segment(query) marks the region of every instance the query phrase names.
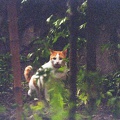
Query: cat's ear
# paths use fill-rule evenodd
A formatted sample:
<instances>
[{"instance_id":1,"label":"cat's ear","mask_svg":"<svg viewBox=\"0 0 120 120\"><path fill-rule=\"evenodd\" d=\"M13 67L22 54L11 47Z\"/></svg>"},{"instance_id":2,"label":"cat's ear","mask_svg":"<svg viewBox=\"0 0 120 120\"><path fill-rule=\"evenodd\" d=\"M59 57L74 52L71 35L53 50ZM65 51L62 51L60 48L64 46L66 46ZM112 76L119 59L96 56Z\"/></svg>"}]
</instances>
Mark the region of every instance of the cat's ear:
<instances>
[{"instance_id":1,"label":"cat's ear","mask_svg":"<svg viewBox=\"0 0 120 120\"><path fill-rule=\"evenodd\" d=\"M67 49L65 50L63 50L63 53L66 57L67 53Z\"/></svg>"},{"instance_id":2,"label":"cat's ear","mask_svg":"<svg viewBox=\"0 0 120 120\"><path fill-rule=\"evenodd\" d=\"M50 54L52 54L54 50L50 49L49 48Z\"/></svg>"}]
</instances>

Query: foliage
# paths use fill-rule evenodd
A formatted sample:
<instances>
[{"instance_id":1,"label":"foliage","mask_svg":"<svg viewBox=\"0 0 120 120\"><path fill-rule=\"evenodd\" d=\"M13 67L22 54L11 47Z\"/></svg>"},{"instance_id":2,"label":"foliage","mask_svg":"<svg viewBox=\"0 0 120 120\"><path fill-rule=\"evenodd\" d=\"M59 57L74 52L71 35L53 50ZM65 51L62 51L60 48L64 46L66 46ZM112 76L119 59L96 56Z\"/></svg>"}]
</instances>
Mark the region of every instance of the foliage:
<instances>
[{"instance_id":1,"label":"foliage","mask_svg":"<svg viewBox=\"0 0 120 120\"><path fill-rule=\"evenodd\" d=\"M79 105L83 105L83 104L85 105L89 103L90 97L94 98L96 99L96 103L95 103L97 106L100 105L101 102L100 101L101 98L100 95L102 83L101 82L101 78L99 74L95 72L91 72L87 73L89 72L86 73L86 69L85 71L83 68L81 68L78 73L77 86L78 91L77 94L79 102L78 106Z\"/></svg>"},{"instance_id":2,"label":"foliage","mask_svg":"<svg viewBox=\"0 0 120 120\"><path fill-rule=\"evenodd\" d=\"M78 107L83 106L83 104L86 108L89 103L89 100L90 98L88 90L90 90L91 89L88 83L87 78L88 78L88 76L90 81L94 81L94 83L96 87L96 92L92 91L92 95L97 98L94 104L96 104L96 106L99 106L100 104L107 103L107 104L111 109L113 113L116 117L119 116L120 110L120 96L119 98L120 92L120 72L117 72L113 74L106 76L102 76L97 73L92 73L86 74L84 67L80 69L77 76L77 96L78 100L77 103ZM49 79L50 80L46 81L46 84L49 89L48 89L50 96L51 99L49 105L50 103L50 107L46 109L47 114L46 117L48 117L54 120L58 119L59 120L63 120L67 118L69 109L70 108L69 97L69 91L67 87L65 86L64 81ZM46 108L41 102L39 105L39 102L37 106L33 106L30 108L32 112L32 114L34 113L35 120L38 120L36 119L41 118L46 115L45 114L45 113L41 111ZM89 118L88 114L86 117L84 115L80 115L76 114L76 119ZM37 113L35 112L36 110L37 112Z\"/></svg>"},{"instance_id":3,"label":"foliage","mask_svg":"<svg viewBox=\"0 0 120 120\"><path fill-rule=\"evenodd\" d=\"M63 37L67 38L69 36L68 25L67 26L68 22L68 17L59 18L55 18L52 14L46 21L48 21L46 22L50 24L50 28L49 35L46 37L52 40L52 43L54 43L59 39L57 38L61 37L65 38Z\"/></svg>"},{"instance_id":4,"label":"foliage","mask_svg":"<svg viewBox=\"0 0 120 120\"><path fill-rule=\"evenodd\" d=\"M108 75L104 77L103 76L102 85L103 83L102 89L102 93L104 97L104 100L108 103L106 104L112 108L112 111L116 117L119 116L120 112L120 71L119 71L117 72L116 72L110 75Z\"/></svg>"},{"instance_id":5,"label":"foliage","mask_svg":"<svg viewBox=\"0 0 120 120\"><path fill-rule=\"evenodd\" d=\"M103 82L104 94L105 92L108 97L115 96L116 96L116 97L120 95L120 90L119 92L120 84L120 72L119 71L110 75L108 75L103 78L104 79Z\"/></svg>"},{"instance_id":6,"label":"foliage","mask_svg":"<svg viewBox=\"0 0 120 120\"><path fill-rule=\"evenodd\" d=\"M11 85L12 79L12 77L10 65L10 54L8 53L4 54L0 54L0 79L1 77L0 84L1 88L3 88L3 89L10 85Z\"/></svg>"},{"instance_id":7,"label":"foliage","mask_svg":"<svg viewBox=\"0 0 120 120\"><path fill-rule=\"evenodd\" d=\"M4 106L0 105L0 114L4 113L6 110L6 108Z\"/></svg>"},{"instance_id":8,"label":"foliage","mask_svg":"<svg viewBox=\"0 0 120 120\"><path fill-rule=\"evenodd\" d=\"M120 94L120 72L118 71L110 75L104 76L99 75L98 73L92 73L86 74L86 71L82 68L81 68L78 73L77 86L77 91L78 103L79 107L80 105L84 105L86 106L89 102L89 94L95 98L96 98L96 100L94 104L96 104L98 106L101 104L107 104L111 109L113 113L116 117L119 116L120 112L120 96L119 98ZM89 84L86 78L90 77L89 78L89 80L90 84L92 80L92 84L94 84L94 89L91 89L92 85L89 86ZM92 93L88 92L92 90Z\"/></svg>"},{"instance_id":9,"label":"foliage","mask_svg":"<svg viewBox=\"0 0 120 120\"><path fill-rule=\"evenodd\" d=\"M68 114L67 106L66 108L65 105L66 107L68 103L67 103L68 101L69 93L67 89L65 89L65 87L63 83L61 82L63 81L55 81L55 79L53 83L53 79L51 83L51 81L49 81L49 85L50 87L49 92L51 97L50 104L51 107L50 110L52 114L51 118L53 119L51 120L57 120L55 119L60 120L62 120L66 118L67 118Z\"/></svg>"},{"instance_id":10,"label":"foliage","mask_svg":"<svg viewBox=\"0 0 120 120\"><path fill-rule=\"evenodd\" d=\"M67 15L62 17L59 17L55 15L51 14L46 20L47 25L49 26L49 30L46 36L43 36L34 40L33 45L35 46L32 51L35 51L30 53L29 53L27 57L25 56L21 57L25 59L25 60L29 60L32 61L33 66L40 66L46 61L49 59L49 53L48 49L55 49L57 48L58 50L65 49L69 48L69 43L68 41L70 33L69 32L69 17ZM79 20L80 24L79 26L79 30L85 29L86 23L85 16L86 18L86 5L87 7L86 0L81 6L80 5L78 9L79 15ZM85 42L86 44L86 40L83 38L82 38L79 36L77 44L79 48L84 45ZM22 3L24 3L28 0L23 0Z\"/></svg>"},{"instance_id":11,"label":"foliage","mask_svg":"<svg viewBox=\"0 0 120 120\"><path fill-rule=\"evenodd\" d=\"M48 57L49 54L48 49L51 48L53 49L55 44L59 41L60 38L63 38L68 39L69 37L69 21L68 17L58 18L57 19L56 17L52 15L46 20L50 27L50 29L48 33L47 37L38 39L33 43L40 47L33 51L36 51L28 55L29 59L34 56L35 56L36 59L34 59L33 63L38 64L35 62L39 62L40 64L41 56L46 57ZM50 103L50 116L52 120L62 120L67 118L68 117L69 107L70 107L69 100L69 94L68 89L65 88L64 83L60 81L55 81L53 78L52 80L48 80L47 83L48 86L46 87L49 87L49 93L51 98ZM78 41L78 45L80 43L84 43L85 41L86 40L79 37ZM65 49L69 47L68 43L66 46L65 44L63 49ZM79 28L81 29L85 27L85 25L84 25ZM79 46L82 45L84 44L80 44ZM63 42L60 44L64 44ZM63 68L59 70L61 71Z\"/></svg>"},{"instance_id":12,"label":"foliage","mask_svg":"<svg viewBox=\"0 0 120 120\"><path fill-rule=\"evenodd\" d=\"M27 104L24 105L24 108L23 119L27 118L30 119L31 117L36 120L42 120L42 117L44 117L45 113L43 112L44 110L43 111L44 105L42 102L36 102L35 106L34 104L29 105Z\"/></svg>"},{"instance_id":13,"label":"foliage","mask_svg":"<svg viewBox=\"0 0 120 120\"><path fill-rule=\"evenodd\" d=\"M85 71L81 69L82 70L79 70L77 77L77 95L79 102L78 101L79 105L86 104L87 104L88 100L88 96L87 91L88 86L87 83L84 82L85 76Z\"/></svg>"},{"instance_id":14,"label":"foliage","mask_svg":"<svg viewBox=\"0 0 120 120\"><path fill-rule=\"evenodd\" d=\"M37 102L37 104L35 105L30 105L30 107L27 105L25 106L24 111L24 117L26 117L30 112L33 116L33 117L35 120L40 119L42 120L43 117L48 117L52 119L53 120L63 120L67 118L68 116L68 101L69 93L68 89L66 89L63 81L62 80L58 80L54 79L54 74L53 76L48 78L45 82L45 86L47 87L49 95L50 95L50 99L49 106L46 106L46 103L43 101ZM42 73L37 75L45 75L45 79L47 74L49 77L49 70L47 71L41 71Z\"/></svg>"},{"instance_id":15,"label":"foliage","mask_svg":"<svg viewBox=\"0 0 120 120\"><path fill-rule=\"evenodd\" d=\"M119 71L113 74L105 76L100 75L96 73L91 72L86 74L85 67L81 67L78 72L77 79L77 97L78 99L77 104L79 108L83 105L85 106L89 105L90 95L96 98L95 104L98 106L103 103L107 103L107 105L111 107L114 114L114 115L118 116L120 112L120 73ZM64 45L63 49L65 49L69 48L68 40L70 35L69 30L69 18L66 16L59 18L53 15L51 15L46 21L50 29L47 35L36 39L33 43L35 47L32 50L27 56L21 56L21 61L25 62L32 61L32 65L37 68L43 64L43 63L49 59L49 48L53 49L57 42L62 39L67 39L61 43ZM49 89L48 90L51 99L49 103L50 107L47 108L44 104L44 102L39 102L35 105L25 105L24 108L24 116L33 115L34 120L40 120L46 117L50 118L53 120L64 120L68 116L68 112L70 107L69 98L69 85L66 87L65 85L66 81L56 81L53 79L48 79L50 80L46 80L46 84ZM5 86L11 84L12 80L11 70L10 65L10 55L11 54L8 53L4 54L0 54L0 87L7 87ZM86 9L87 5L86 1L78 8L79 14L79 34L86 26ZM78 50L82 47L86 47L86 40L84 37L78 36L77 45ZM101 46L101 51L103 52L111 46L110 44L103 44L105 45ZM82 120L82 117L77 114L76 117L77 119L81 118ZM0 106L1 107L0 112L5 110L4 108ZM28 0L24 0L22 2L24 3ZM118 44L118 48L120 48L120 44ZM96 87L93 89L94 85ZM61 71L64 69L60 69ZM47 72L44 74L48 74Z\"/></svg>"},{"instance_id":16,"label":"foliage","mask_svg":"<svg viewBox=\"0 0 120 120\"><path fill-rule=\"evenodd\" d=\"M21 58L22 61L32 61L33 66L40 66L46 61L48 61L49 57L49 49L54 49L54 43L55 45L60 37L60 39L63 38L68 39L69 33L68 28L66 24L67 24L68 19L67 17L59 18L54 17L56 16L51 15L46 21L50 27L49 31L47 35L48 36L37 38L39 39L33 40L33 45L35 46L32 51L33 52L31 52L26 56L23 55ZM63 41L62 43L63 45L61 46L65 46L61 49L66 49L70 46L67 44L64 45Z\"/></svg>"}]
</instances>

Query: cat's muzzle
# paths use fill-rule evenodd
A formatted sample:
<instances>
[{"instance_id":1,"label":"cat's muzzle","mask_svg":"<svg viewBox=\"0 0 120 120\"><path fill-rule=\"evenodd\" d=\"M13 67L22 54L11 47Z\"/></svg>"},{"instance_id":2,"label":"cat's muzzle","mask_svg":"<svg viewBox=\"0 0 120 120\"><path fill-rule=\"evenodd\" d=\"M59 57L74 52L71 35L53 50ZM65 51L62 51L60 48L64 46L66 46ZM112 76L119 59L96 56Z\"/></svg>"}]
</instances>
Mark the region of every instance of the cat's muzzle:
<instances>
[{"instance_id":1,"label":"cat's muzzle","mask_svg":"<svg viewBox=\"0 0 120 120\"><path fill-rule=\"evenodd\" d=\"M54 65L55 68L60 68L61 66L61 64L57 64L59 63L55 64Z\"/></svg>"}]
</instances>

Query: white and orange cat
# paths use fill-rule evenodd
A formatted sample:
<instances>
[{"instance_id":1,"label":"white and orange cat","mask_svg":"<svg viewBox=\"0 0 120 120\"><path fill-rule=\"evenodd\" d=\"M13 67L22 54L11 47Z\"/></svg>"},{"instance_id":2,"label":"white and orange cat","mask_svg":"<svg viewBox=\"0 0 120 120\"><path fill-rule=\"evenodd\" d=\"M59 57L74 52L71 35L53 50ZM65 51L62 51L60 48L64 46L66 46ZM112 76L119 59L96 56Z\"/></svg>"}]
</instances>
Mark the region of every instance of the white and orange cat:
<instances>
[{"instance_id":1,"label":"white and orange cat","mask_svg":"<svg viewBox=\"0 0 120 120\"><path fill-rule=\"evenodd\" d=\"M25 78L28 83L29 81L29 86L28 95L31 96L32 92L35 91L36 91L38 99L41 99L42 95L44 96L44 99L48 101L49 99L48 93L47 92L47 88L45 86L45 81L44 81L46 76L46 72L45 74L41 74L40 75L40 71L42 73L43 69L45 71L49 69L50 69L50 72L49 77L54 76L53 78L56 79L66 79L67 72L67 66L65 60L67 52L67 50L59 51L50 50L50 60L39 68L38 70L35 74L31 75L32 67L31 65L30 67L30 65L25 68L24 73ZM60 69L61 67L65 67L66 69L65 69L61 72L58 71L59 67Z\"/></svg>"}]
</instances>

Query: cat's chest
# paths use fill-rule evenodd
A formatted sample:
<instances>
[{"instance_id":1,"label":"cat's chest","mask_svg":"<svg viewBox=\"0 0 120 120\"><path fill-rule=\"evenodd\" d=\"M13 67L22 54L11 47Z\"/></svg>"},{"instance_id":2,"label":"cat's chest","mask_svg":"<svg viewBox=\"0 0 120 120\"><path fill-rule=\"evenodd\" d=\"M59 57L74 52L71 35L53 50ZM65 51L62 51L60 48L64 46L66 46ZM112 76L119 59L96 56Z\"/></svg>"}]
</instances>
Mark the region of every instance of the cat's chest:
<instances>
[{"instance_id":1,"label":"cat's chest","mask_svg":"<svg viewBox=\"0 0 120 120\"><path fill-rule=\"evenodd\" d=\"M50 70L50 71L49 75L48 73L49 77L56 79L66 79L67 69L63 70L62 72L55 68L53 66L50 60L49 62L44 64L42 67L45 71Z\"/></svg>"},{"instance_id":2,"label":"cat's chest","mask_svg":"<svg viewBox=\"0 0 120 120\"><path fill-rule=\"evenodd\" d=\"M66 71L61 72L54 70L52 70L50 76L56 79L59 79L63 80L64 79L65 81L67 73Z\"/></svg>"}]
</instances>

